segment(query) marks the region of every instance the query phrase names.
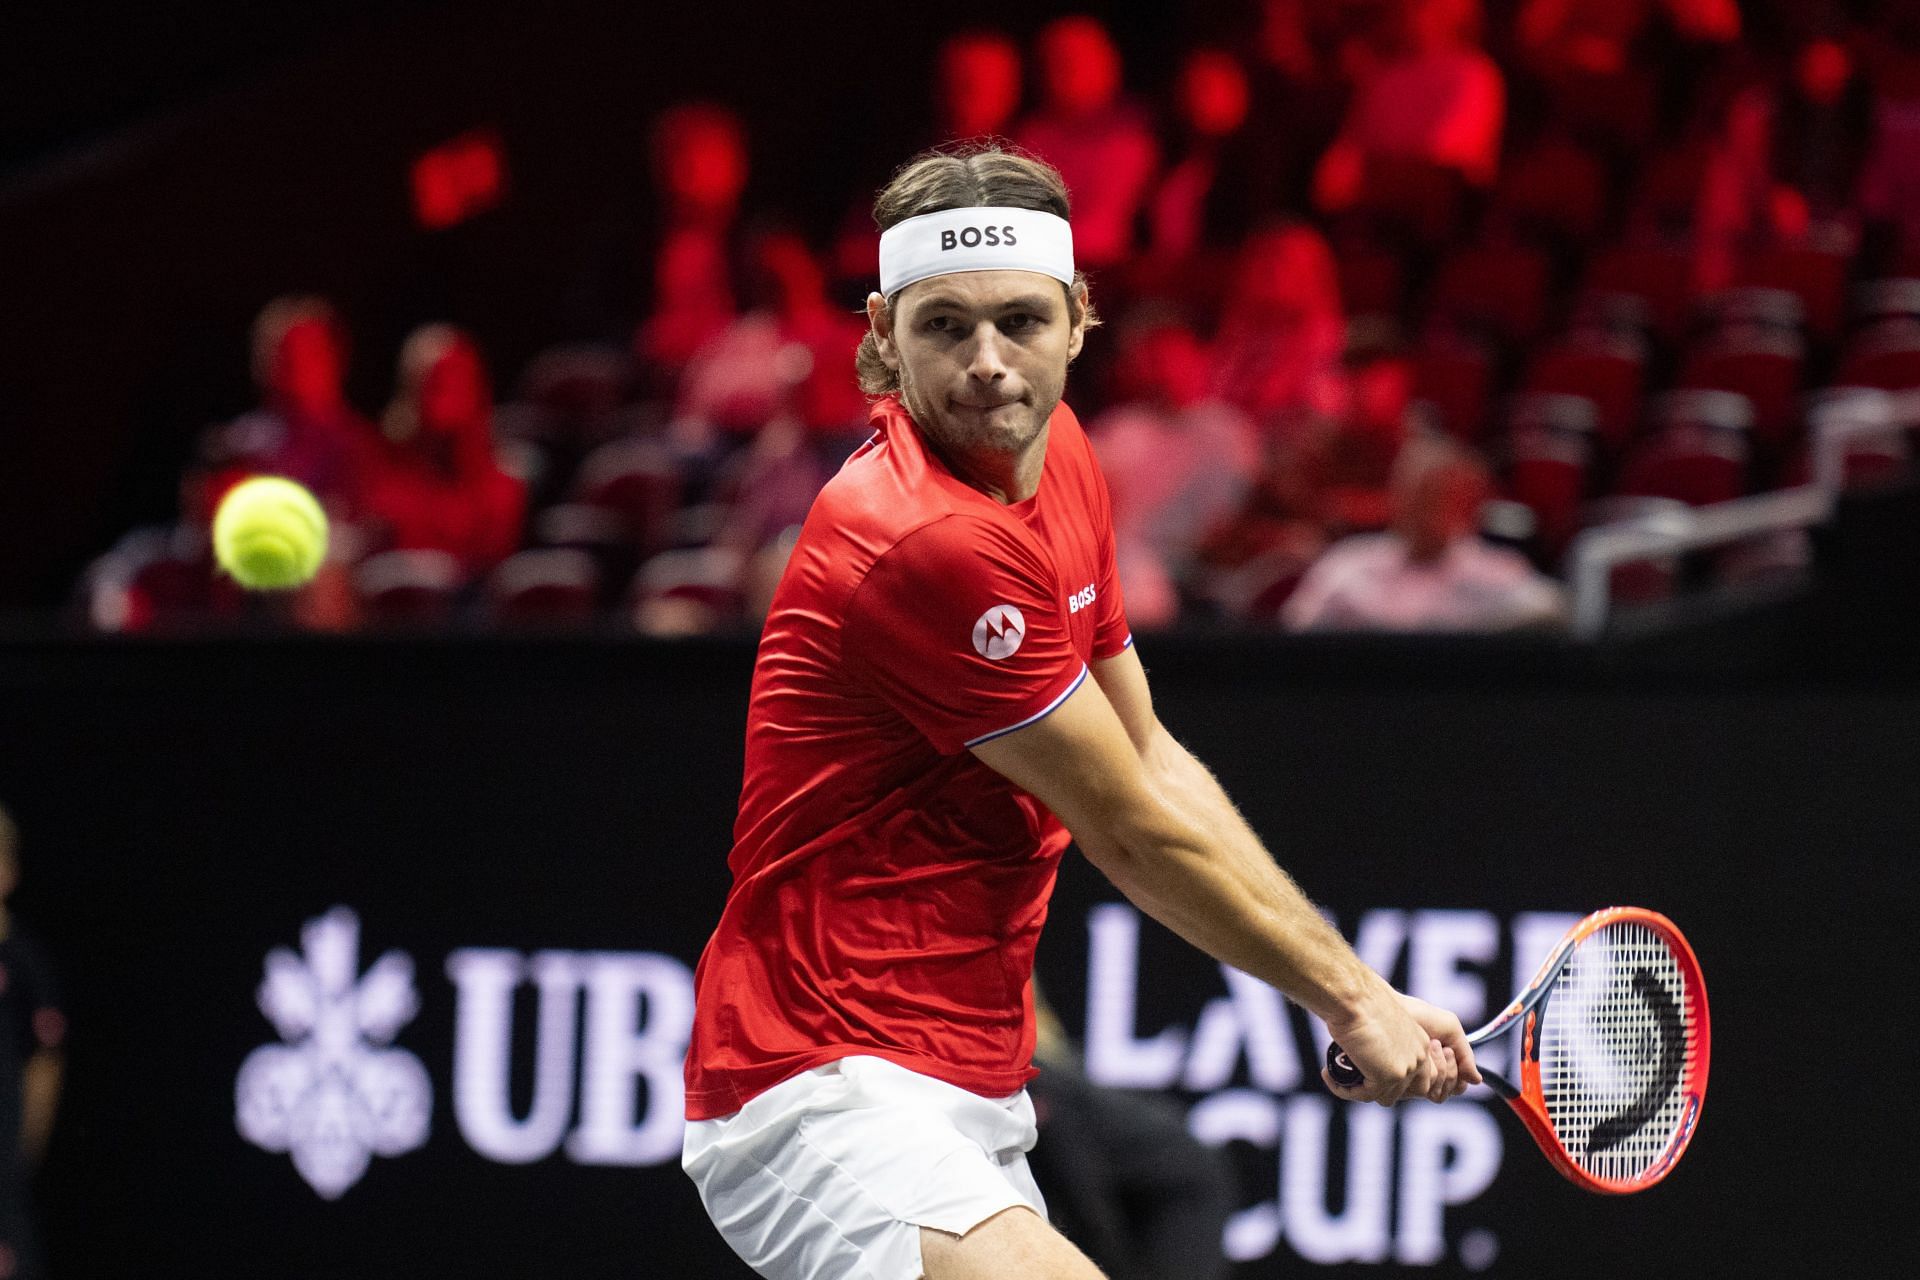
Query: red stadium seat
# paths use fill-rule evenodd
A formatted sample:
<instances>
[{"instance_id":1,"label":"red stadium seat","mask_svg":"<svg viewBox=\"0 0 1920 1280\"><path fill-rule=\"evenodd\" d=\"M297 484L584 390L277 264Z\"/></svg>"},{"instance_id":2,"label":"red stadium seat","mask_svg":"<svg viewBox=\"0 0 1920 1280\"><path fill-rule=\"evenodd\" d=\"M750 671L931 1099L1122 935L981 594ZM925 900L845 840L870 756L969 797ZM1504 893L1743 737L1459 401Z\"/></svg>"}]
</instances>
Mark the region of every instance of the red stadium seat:
<instances>
[{"instance_id":1,"label":"red stadium seat","mask_svg":"<svg viewBox=\"0 0 1920 1280\"><path fill-rule=\"evenodd\" d=\"M1852 241L1842 233L1830 232L1810 238L1806 243L1770 247L1756 251L1742 264L1739 283L1787 290L1801 298L1810 331L1819 337L1832 337L1840 331L1846 299L1846 285L1852 257Z\"/></svg>"},{"instance_id":2,"label":"red stadium seat","mask_svg":"<svg viewBox=\"0 0 1920 1280\"><path fill-rule=\"evenodd\" d=\"M1507 220L1533 234L1544 234L1560 242L1577 245L1592 241L1606 215L1608 190L1605 166L1591 150L1565 138L1554 137L1544 140L1514 157L1507 165L1494 198L1494 208Z\"/></svg>"},{"instance_id":3,"label":"red stadium seat","mask_svg":"<svg viewBox=\"0 0 1920 1280\"><path fill-rule=\"evenodd\" d=\"M1440 319L1480 326L1507 343L1523 345L1539 332L1545 319L1552 265L1544 251L1527 244L1468 246L1451 254L1441 266L1430 300L1431 314Z\"/></svg>"},{"instance_id":4,"label":"red stadium seat","mask_svg":"<svg viewBox=\"0 0 1920 1280\"><path fill-rule=\"evenodd\" d=\"M664 548L669 542L673 517L681 502L682 479L667 451L650 441L616 440L598 448L583 461L574 481L574 501L612 512L622 520L630 540L644 553Z\"/></svg>"},{"instance_id":5,"label":"red stadium seat","mask_svg":"<svg viewBox=\"0 0 1920 1280\"><path fill-rule=\"evenodd\" d=\"M1464 210L1466 193L1463 180L1454 168L1414 159L1404 159L1374 154L1366 158L1361 187L1351 212L1396 238L1405 238L1427 247L1446 243L1457 234Z\"/></svg>"},{"instance_id":6,"label":"red stadium seat","mask_svg":"<svg viewBox=\"0 0 1920 1280\"><path fill-rule=\"evenodd\" d=\"M1691 317L1694 298L1691 285L1692 261L1687 247L1674 243L1624 245L1600 255L1590 267L1585 284L1588 293L1621 294L1642 300L1655 332L1670 342L1684 332Z\"/></svg>"},{"instance_id":7,"label":"red stadium seat","mask_svg":"<svg viewBox=\"0 0 1920 1280\"><path fill-rule=\"evenodd\" d=\"M1593 403L1599 442L1614 453L1626 447L1638 427L1644 381L1644 346L1636 340L1618 334L1595 331L1575 332L1536 353L1525 376L1525 385L1530 391L1563 393L1584 397Z\"/></svg>"},{"instance_id":8,"label":"red stadium seat","mask_svg":"<svg viewBox=\"0 0 1920 1280\"><path fill-rule=\"evenodd\" d=\"M1461 333L1445 331L1424 337L1412 356L1414 375L1414 396L1430 405L1445 432L1468 443L1478 443L1489 434L1490 403L1495 379L1493 356L1486 346Z\"/></svg>"},{"instance_id":9,"label":"red stadium seat","mask_svg":"<svg viewBox=\"0 0 1920 1280\"><path fill-rule=\"evenodd\" d=\"M1578 527L1580 510L1590 486L1598 413L1592 402L1583 397L1557 393L1527 393L1514 397L1509 407L1504 477L1506 495L1528 507L1535 514L1537 543L1545 560L1557 559Z\"/></svg>"},{"instance_id":10,"label":"red stadium seat","mask_svg":"<svg viewBox=\"0 0 1920 1280\"><path fill-rule=\"evenodd\" d=\"M457 558L443 551L418 549L382 551L366 558L354 569L352 583L362 616L369 624L393 626L438 625L452 619L465 578Z\"/></svg>"},{"instance_id":11,"label":"red stadium seat","mask_svg":"<svg viewBox=\"0 0 1920 1280\"><path fill-rule=\"evenodd\" d=\"M578 625L592 619L598 602L600 585L595 561L586 552L565 548L534 548L517 553L500 564L489 577L487 588L489 615L498 622L517 625Z\"/></svg>"},{"instance_id":12,"label":"red stadium seat","mask_svg":"<svg viewBox=\"0 0 1920 1280\"><path fill-rule=\"evenodd\" d=\"M1721 290L1702 299L1697 310L1701 323L1710 328L1744 324L1766 326L1793 333L1803 332L1807 326L1807 310L1799 295L1787 289L1757 285L1744 285Z\"/></svg>"},{"instance_id":13,"label":"red stadium seat","mask_svg":"<svg viewBox=\"0 0 1920 1280\"><path fill-rule=\"evenodd\" d=\"M1613 599L1625 603L1647 603L1672 597L1675 593L1682 569L1680 556L1668 555L1617 564L1610 573L1610 593ZM1662 522L1690 520L1688 504L1668 498L1614 495L1595 500L1582 508L1579 521L1581 530L1628 523L1657 526Z\"/></svg>"},{"instance_id":14,"label":"red stadium seat","mask_svg":"<svg viewBox=\"0 0 1920 1280\"><path fill-rule=\"evenodd\" d=\"M1863 331L1850 342L1842 360L1836 381L1837 385L1897 390L1920 388L1920 320L1894 319L1879 322Z\"/></svg>"},{"instance_id":15,"label":"red stadium seat","mask_svg":"<svg viewBox=\"0 0 1920 1280\"><path fill-rule=\"evenodd\" d=\"M1347 232L1339 239L1335 256L1342 305L1350 316L1378 315L1399 316L1404 301L1405 265L1397 253L1365 236Z\"/></svg>"},{"instance_id":16,"label":"red stadium seat","mask_svg":"<svg viewBox=\"0 0 1920 1280\"><path fill-rule=\"evenodd\" d=\"M519 397L542 411L538 421L551 439L587 443L607 438L619 430L619 411L634 378L631 353L619 348L590 345L567 345L550 348L537 354L525 367L519 381Z\"/></svg>"},{"instance_id":17,"label":"red stadium seat","mask_svg":"<svg viewBox=\"0 0 1920 1280\"><path fill-rule=\"evenodd\" d=\"M1920 279L1897 277L1864 282L1855 291L1853 309L1854 321L1864 324L1895 319L1920 319Z\"/></svg>"},{"instance_id":18,"label":"red stadium seat","mask_svg":"<svg viewBox=\"0 0 1920 1280\"><path fill-rule=\"evenodd\" d=\"M1670 498L1697 506L1730 500L1747 493L1750 464L1749 436L1753 419L1751 404L1743 395L1724 391L1677 391L1664 396L1654 415L1657 424L1655 434L1635 451L1624 467L1620 493Z\"/></svg>"},{"instance_id":19,"label":"red stadium seat","mask_svg":"<svg viewBox=\"0 0 1920 1280\"><path fill-rule=\"evenodd\" d=\"M582 503L562 503L539 512L533 522L533 542L537 547L578 550L593 559L600 582L619 583L627 581L641 557L624 516L608 508Z\"/></svg>"},{"instance_id":20,"label":"red stadium seat","mask_svg":"<svg viewBox=\"0 0 1920 1280\"><path fill-rule=\"evenodd\" d=\"M90 567L85 578L83 594L89 625L106 632L138 632L160 630L207 615L217 589L216 572L206 540L184 526L140 529L129 534Z\"/></svg>"},{"instance_id":21,"label":"red stadium seat","mask_svg":"<svg viewBox=\"0 0 1920 1280\"><path fill-rule=\"evenodd\" d=\"M1775 451L1784 446L1798 433L1805 347L1799 337L1772 327L1747 324L1720 329L1690 347L1678 379L1679 388L1732 391L1749 398L1754 411L1753 432L1756 444Z\"/></svg>"}]
</instances>

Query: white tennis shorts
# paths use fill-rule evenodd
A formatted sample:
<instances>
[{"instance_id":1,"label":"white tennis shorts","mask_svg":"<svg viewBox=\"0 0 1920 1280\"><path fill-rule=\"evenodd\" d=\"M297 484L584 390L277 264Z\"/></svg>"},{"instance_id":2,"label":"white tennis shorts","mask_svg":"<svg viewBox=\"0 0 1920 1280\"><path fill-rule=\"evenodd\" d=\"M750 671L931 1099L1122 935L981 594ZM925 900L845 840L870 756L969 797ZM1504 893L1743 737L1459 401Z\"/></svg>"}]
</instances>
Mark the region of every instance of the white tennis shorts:
<instances>
[{"instance_id":1,"label":"white tennis shorts","mask_svg":"<svg viewBox=\"0 0 1920 1280\"><path fill-rule=\"evenodd\" d=\"M755 1097L731 1116L688 1123L682 1160L710 1217L735 1253L768 1280L921 1280L920 1227L961 1235L1011 1206L1029 1207L1046 1218L1046 1207L1025 1160L1037 1137L1033 1104L1025 1091L1000 1099L985 1098L878 1058L857 1055L802 1073Z\"/></svg>"}]
</instances>

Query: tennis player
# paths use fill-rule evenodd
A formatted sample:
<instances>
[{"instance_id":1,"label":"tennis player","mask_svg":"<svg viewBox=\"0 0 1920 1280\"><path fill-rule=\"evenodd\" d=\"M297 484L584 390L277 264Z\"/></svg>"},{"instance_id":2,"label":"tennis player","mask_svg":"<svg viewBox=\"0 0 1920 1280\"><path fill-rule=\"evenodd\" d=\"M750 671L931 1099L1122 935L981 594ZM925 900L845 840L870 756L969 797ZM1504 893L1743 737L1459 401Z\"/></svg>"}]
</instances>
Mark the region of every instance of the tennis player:
<instances>
[{"instance_id":1,"label":"tennis player","mask_svg":"<svg viewBox=\"0 0 1920 1280\"><path fill-rule=\"evenodd\" d=\"M1479 1077L1455 1017L1397 992L1358 959L1269 855L1207 770L1159 725L1122 611L1108 495L1082 428L1060 397L1094 316L1073 259L1068 195L1056 171L1033 159L991 148L915 158L877 197L880 289L866 303L871 330L856 357L875 432L816 499L772 604L753 678L730 896L697 970L697 1006L687 1069L685 1167L727 1243L769 1280L1089 1280L1100 1272L1050 1225L1024 1156L1034 1143L1032 962L1060 857L1070 837L1131 901L1214 957L1265 980L1324 1019L1368 1081L1337 1093L1352 1100L1448 1099Z\"/></svg>"}]
</instances>

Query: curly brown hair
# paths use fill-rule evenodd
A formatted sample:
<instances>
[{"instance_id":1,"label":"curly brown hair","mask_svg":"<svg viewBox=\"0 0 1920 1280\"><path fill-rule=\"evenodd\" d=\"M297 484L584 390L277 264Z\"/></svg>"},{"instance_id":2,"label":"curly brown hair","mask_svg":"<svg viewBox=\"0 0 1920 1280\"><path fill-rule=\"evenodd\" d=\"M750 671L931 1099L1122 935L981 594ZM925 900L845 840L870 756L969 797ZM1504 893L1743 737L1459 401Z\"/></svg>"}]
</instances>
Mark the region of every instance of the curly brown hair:
<instances>
[{"instance_id":1,"label":"curly brown hair","mask_svg":"<svg viewBox=\"0 0 1920 1280\"><path fill-rule=\"evenodd\" d=\"M1059 172L1044 161L991 141L923 152L902 166L876 197L872 216L882 232L909 218L950 209L976 207L1022 208L1049 213L1070 221L1070 197ZM875 397L900 390L899 373L885 364L871 329L863 338L856 353L856 369L862 390ZM1076 270L1072 285L1066 289L1070 315L1090 328L1100 323L1087 297L1085 274ZM885 301L890 308L898 299L898 291Z\"/></svg>"}]
</instances>

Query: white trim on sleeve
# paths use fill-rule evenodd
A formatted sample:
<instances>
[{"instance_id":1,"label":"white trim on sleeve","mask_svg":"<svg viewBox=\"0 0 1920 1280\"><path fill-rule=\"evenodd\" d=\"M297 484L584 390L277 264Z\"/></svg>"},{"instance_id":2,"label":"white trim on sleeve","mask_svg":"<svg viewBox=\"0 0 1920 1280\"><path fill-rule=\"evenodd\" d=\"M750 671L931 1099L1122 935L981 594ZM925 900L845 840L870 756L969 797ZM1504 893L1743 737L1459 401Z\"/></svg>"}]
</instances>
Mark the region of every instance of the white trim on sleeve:
<instances>
[{"instance_id":1,"label":"white trim on sleeve","mask_svg":"<svg viewBox=\"0 0 1920 1280\"><path fill-rule=\"evenodd\" d=\"M1068 688L1061 693L1044 708L1012 725L978 736L965 742L963 746L969 749L986 742L1012 733L1035 723L1045 717L1062 704L1085 680L1090 672L1083 662L1079 673Z\"/></svg>"}]
</instances>

